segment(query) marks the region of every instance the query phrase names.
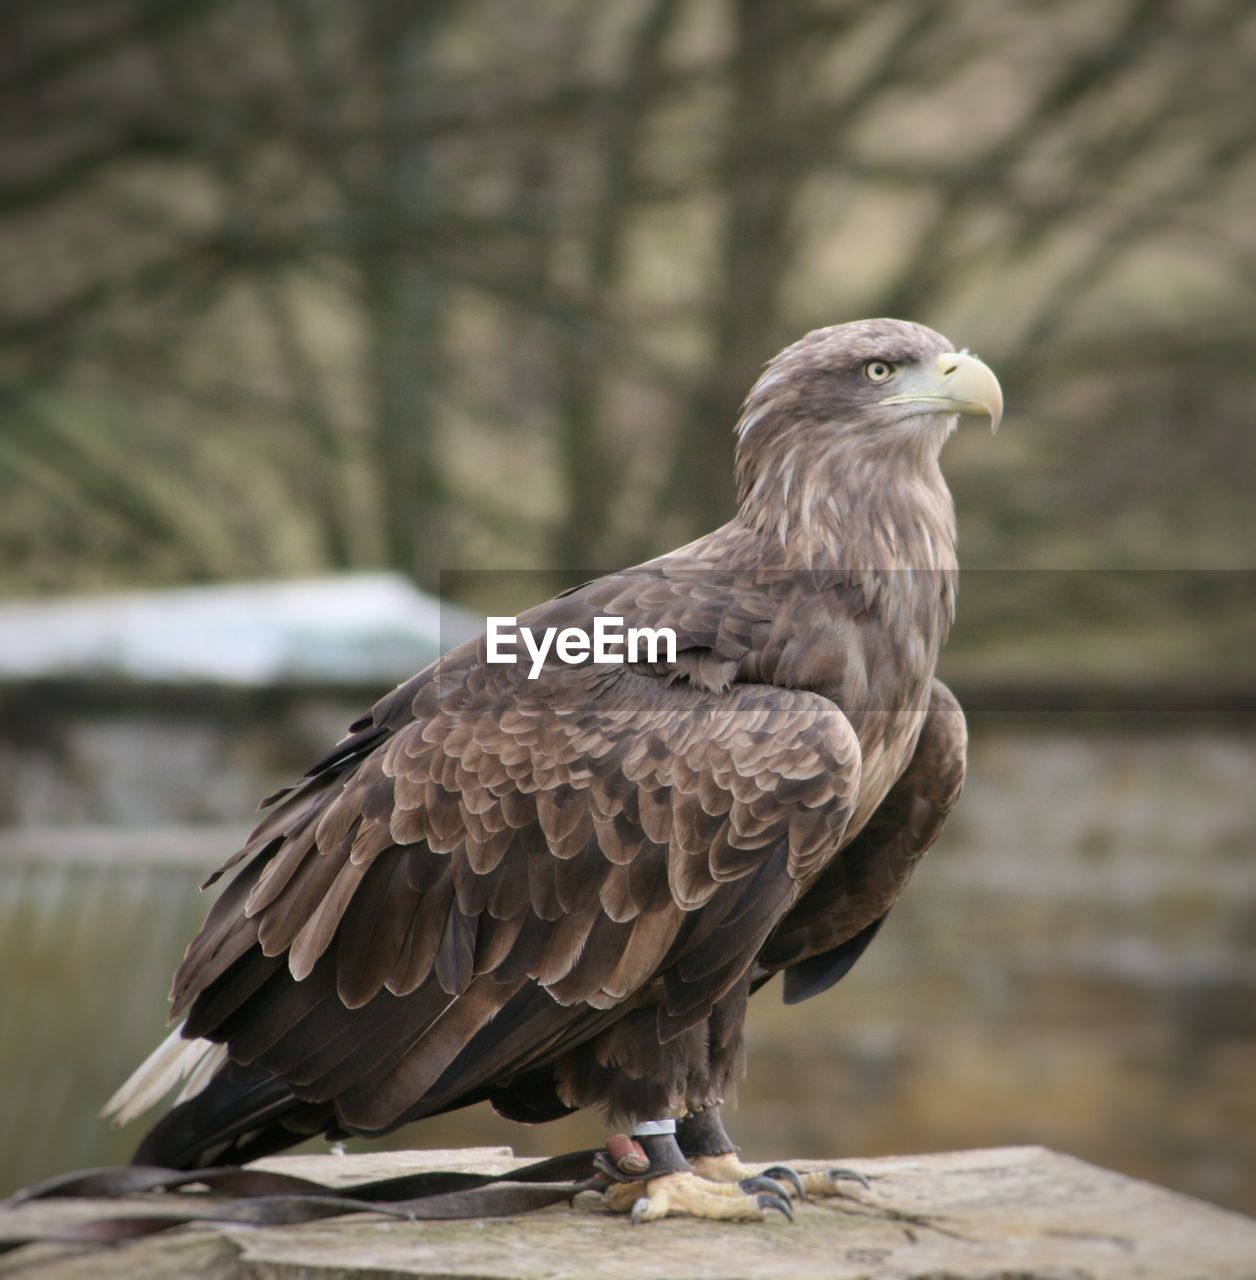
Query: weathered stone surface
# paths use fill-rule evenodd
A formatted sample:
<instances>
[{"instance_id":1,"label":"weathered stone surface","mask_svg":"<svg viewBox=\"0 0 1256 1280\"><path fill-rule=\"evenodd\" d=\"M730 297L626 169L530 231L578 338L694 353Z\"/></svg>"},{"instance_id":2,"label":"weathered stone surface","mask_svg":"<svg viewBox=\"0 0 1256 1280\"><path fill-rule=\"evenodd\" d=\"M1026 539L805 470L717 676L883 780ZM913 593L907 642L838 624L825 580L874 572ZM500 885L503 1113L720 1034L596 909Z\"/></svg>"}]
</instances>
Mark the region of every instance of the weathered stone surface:
<instances>
[{"instance_id":1,"label":"weathered stone surface","mask_svg":"<svg viewBox=\"0 0 1256 1280\"><path fill-rule=\"evenodd\" d=\"M866 1174L872 1189L802 1206L792 1227L782 1220L740 1225L674 1220L636 1228L600 1210L597 1199L509 1220L421 1223L359 1217L281 1228L197 1227L110 1250L77 1250L40 1246L0 1259L0 1275L45 1280L186 1275L209 1280L382 1280L386 1277L582 1280L587 1277L749 1280L760 1277L902 1280L1250 1280L1256 1277L1256 1221L1038 1147L1017 1147L847 1162ZM472 1150L284 1158L267 1165L334 1183L438 1167L502 1171L517 1163L505 1147ZM30 1205L19 1212L27 1224L75 1221L107 1212L152 1213L159 1201L135 1199L122 1206L80 1201Z\"/></svg>"}]
</instances>

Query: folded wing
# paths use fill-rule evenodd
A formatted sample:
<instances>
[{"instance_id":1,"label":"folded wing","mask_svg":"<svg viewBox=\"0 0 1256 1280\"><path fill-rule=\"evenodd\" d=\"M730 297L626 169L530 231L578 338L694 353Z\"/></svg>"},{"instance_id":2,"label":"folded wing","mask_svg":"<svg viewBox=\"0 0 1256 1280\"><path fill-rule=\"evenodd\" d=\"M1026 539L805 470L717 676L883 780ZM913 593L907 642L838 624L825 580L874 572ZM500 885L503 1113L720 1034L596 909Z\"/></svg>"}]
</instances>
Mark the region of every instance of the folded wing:
<instances>
[{"instance_id":1,"label":"folded wing","mask_svg":"<svg viewBox=\"0 0 1256 1280\"><path fill-rule=\"evenodd\" d=\"M814 693L742 684L720 692L619 667L556 667L529 682L517 666L491 667L466 654L410 683L404 711L393 701L263 820L175 977L174 1012L188 1012L185 1034L226 1042L233 1061L264 1068L308 1102L333 1102L339 1122L353 1131L380 1131L549 1060L643 1002L658 1004L657 1032L664 1041L700 1021L744 973L773 927L837 851L858 793L859 745L841 710Z\"/></svg>"}]
</instances>

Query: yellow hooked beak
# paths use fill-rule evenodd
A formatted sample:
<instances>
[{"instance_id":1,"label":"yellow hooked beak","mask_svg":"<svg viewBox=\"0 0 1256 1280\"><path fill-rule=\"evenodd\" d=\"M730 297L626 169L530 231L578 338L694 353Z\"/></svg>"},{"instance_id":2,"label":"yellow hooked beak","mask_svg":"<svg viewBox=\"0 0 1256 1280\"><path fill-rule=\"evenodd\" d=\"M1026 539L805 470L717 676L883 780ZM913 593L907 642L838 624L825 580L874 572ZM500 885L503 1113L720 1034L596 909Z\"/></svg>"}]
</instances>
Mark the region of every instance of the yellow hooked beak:
<instances>
[{"instance_id":1,"label":"yellow hooked beak","mask_svg":"<svg viewBox=\"0 0 1256 1280\"><path fill-rule=\"evenodd\" d=\"M880 400L881 404L919 405L919 412L988 414L991 419L992 433L998 430L1003 410L1003 400L1000 384L991 369L979 359L965 352L946 352L937 357L933 364L904 371L897 383L897 393Z\"/></svg>"}]
</instances>

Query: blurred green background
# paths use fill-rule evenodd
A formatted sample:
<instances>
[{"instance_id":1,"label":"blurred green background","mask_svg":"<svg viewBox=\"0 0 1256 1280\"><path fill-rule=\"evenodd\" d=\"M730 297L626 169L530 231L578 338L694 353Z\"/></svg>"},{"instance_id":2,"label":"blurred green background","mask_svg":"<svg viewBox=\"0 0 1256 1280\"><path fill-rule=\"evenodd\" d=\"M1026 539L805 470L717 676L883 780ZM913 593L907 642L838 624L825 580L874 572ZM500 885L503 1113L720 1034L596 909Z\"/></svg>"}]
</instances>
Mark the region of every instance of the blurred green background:
<instances>
[{"instance_id":1,"label":"blurred green background","mask_svg":"<svg viewBox=\"0 0 1256 1280\"><path fill-rule=\"evenodd\" d=\"M946 449L967 574L946 669L974 714L971 783L955 819L878 945L843 986L800 1011L760 996L751 1022L751 1072L735 1124L750 1156L862 1154L1040 1140L1229 1204L1256 1208L1256 881L1253 479L1256 474L1256 10L1238 0L834 0L616 0L616 4L293 0L10 0L0 23L0 595L10 598L390 569L476 611L510 612L497 569L545 594L548 571L609 568L664 550L728 518L732 422L762 362L811 326L883 313L918 319L979 352L1001 375L1009 410L998 438L964 429ZM6 680L0 704L0 1190L58 1168L123 1156L130 1145L94 1123L93 1109L160 1032L166 978L202 910L192 886L238 839L254 800L302 769L388 681L183 690L80 676ZM522 1151L561 1149L597 1133L587 1119L529 1132L474 1112L403 1135L411 1143L513 1142Z\"/></svg>"}]
</instances>

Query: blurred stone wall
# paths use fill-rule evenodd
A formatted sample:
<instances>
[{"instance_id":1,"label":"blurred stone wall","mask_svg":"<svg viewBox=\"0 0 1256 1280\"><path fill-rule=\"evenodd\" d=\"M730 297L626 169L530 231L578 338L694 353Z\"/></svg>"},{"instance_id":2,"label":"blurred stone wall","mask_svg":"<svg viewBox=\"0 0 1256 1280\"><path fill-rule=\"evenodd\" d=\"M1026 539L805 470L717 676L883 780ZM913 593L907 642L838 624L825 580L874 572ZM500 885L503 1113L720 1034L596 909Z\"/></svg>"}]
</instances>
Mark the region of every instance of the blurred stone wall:
<instances>
[{"instance_id":1,"label":"blurred stone wall","mask_svg":"<svg viewBox=\"0 0 1256 1280\"><path fill-rule=\"evenodd\" d=\"M867 1155L1016 1142L1040 1142L1236 1207L1256 1210L1256 806L1251 798L1256 756L1249 706L1136 696L1098 701L1082 694L1020 697L974 688L963 692L973 732L969 784L954 817L870 953L838 988L801 1007L784 1009L773 985L756 998L750 1020L750 1073L730 1125L748 1156ZM243 689L84 685L12 684L0 693L0 1192L58 1169L126 1158L137 1134L113 1134L94 1118L100 1103L161 1034L168 977L207 904L194 886L243 836L257 799L302 771L380 691L325 687ZM600 1137L596 1118L581 1116L534 1130L510 1125L478 1107L398 1135L393 1142L426 1145L506 1141L525 1153L563 1150Z\"/></svg>"}]
</instances>

